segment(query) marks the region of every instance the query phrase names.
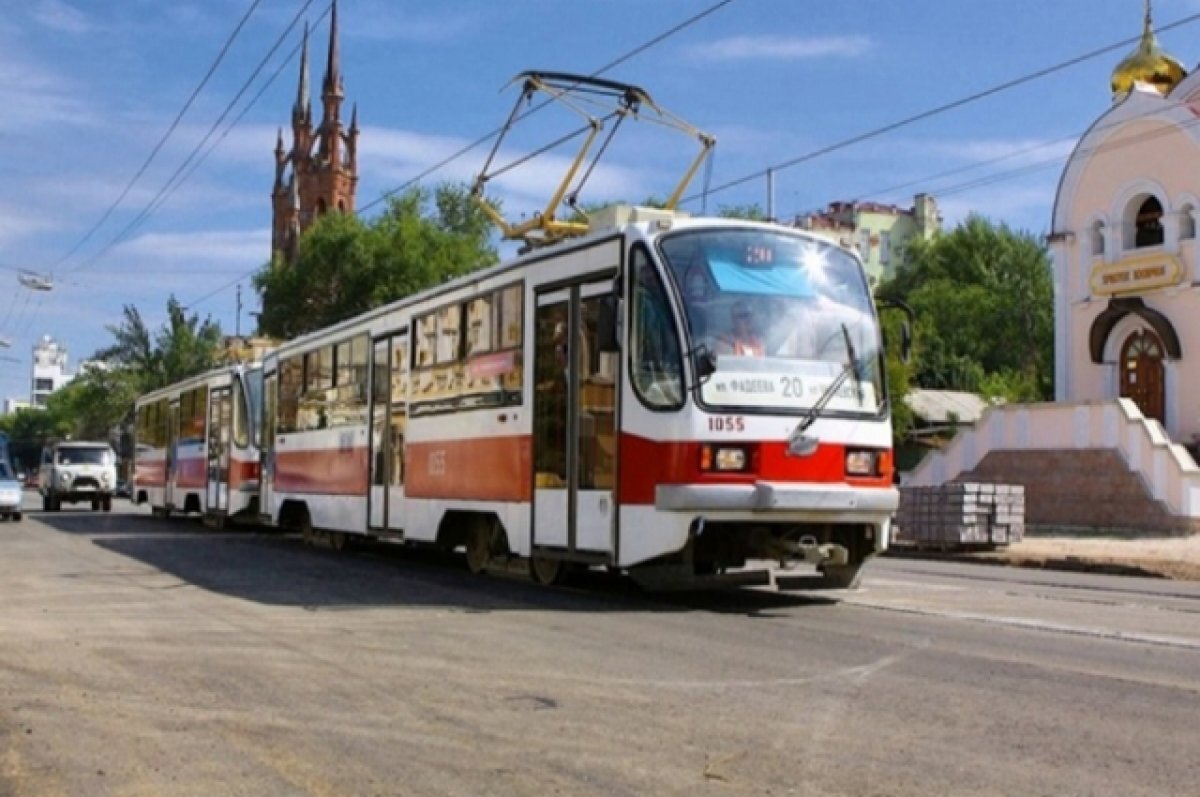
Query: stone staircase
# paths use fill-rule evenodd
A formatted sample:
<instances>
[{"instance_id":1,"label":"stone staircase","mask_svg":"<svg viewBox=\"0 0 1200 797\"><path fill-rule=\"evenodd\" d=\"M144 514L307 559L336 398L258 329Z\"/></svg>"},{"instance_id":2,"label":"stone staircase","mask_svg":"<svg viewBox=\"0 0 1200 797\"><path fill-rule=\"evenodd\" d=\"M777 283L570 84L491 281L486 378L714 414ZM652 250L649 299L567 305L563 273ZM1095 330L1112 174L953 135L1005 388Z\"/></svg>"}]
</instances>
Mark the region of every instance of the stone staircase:
<instances>
[{"instance_id":1,"label":"stone staircase","mask_svg":"<svg viewBox=\"0 0 1200 797\"><path fill-rule=\"evenodd\" d=\"M1033 530L1070 529L1149 535L1174 535L1200 532L1200 470L1185 449L1169 441L1158 422L1144 418L1132 402L1124 400L1103 403L1012 405L990 408L974 428L962 430L946 448L927 457L902 483L915 486L934 485L952 481L973 481L1023 485L1025 489L1025 520Z\"/></svg>"}]
</instances>

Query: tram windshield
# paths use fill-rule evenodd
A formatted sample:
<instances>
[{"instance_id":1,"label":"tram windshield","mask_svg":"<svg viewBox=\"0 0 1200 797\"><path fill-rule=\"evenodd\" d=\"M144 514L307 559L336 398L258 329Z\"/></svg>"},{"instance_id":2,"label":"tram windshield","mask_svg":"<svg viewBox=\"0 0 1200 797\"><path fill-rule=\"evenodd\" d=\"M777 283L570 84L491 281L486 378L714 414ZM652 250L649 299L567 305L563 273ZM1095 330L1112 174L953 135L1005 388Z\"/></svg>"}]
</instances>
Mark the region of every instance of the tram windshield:
<instances>
[{"instance_id":1,"label":"tram windshield","mask_svg":"<svg viewBox=\"0 0 1200 797\"><path fill-rule=\"evenodd\" d=\"M663 239L659 246L682 298L693 350L701 344L715 355L716 371L702 385L698 395L705 405L724 408L804 411L826 399L828 412L877 413L883 398L879 329L864 274L856 258L833 244L791 234L755 229L712 229L680 232ZM842 382L831 397L823 396L837 380Z\"/></svg>"}]
</instances>

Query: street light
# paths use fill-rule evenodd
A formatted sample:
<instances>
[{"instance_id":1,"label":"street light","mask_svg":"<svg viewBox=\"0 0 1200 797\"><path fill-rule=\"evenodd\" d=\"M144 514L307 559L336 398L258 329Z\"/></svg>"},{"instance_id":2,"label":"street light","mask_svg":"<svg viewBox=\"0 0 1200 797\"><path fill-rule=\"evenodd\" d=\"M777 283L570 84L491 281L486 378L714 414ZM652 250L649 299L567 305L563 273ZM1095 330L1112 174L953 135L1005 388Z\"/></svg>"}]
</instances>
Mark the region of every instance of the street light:
<instances>
[{"instance_id":1,"label":"street light","mask_svg":"<svg viewBox=\"0 0 1200 797\"><path fill-rule=\"evenodd\" d=\"M19 282L22 286L35 291L47 292L53 290L54 285L53 278L50 276L27 270L19 270L18 277Z\"/></svg>"}]
</instances>

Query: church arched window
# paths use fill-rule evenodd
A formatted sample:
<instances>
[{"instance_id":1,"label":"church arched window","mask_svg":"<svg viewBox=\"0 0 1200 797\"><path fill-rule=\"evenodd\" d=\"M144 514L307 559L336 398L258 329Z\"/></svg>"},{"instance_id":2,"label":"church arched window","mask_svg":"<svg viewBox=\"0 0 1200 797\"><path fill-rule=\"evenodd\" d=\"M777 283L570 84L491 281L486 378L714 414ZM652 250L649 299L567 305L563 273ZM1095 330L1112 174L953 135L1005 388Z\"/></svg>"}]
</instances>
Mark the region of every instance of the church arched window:
<instances>
[{"instance_id":1,"label":"church arched window","mask_svg":"<svg viewBox=\"0 0 1200 797\"><path fill-rule=\"evenodd\" d=\"M1179 220L1179 236L1180 240L1190 240L1196 237L1195 207L1190 203L1185 205L1180 209Z\"/></svg>"},{"instance_id":2,"label":"church arched window","mask_svg":"<svg viewBox=\"0 0 1200 797\"><path fill-rule=\"evenodd\" d=\"M1093 256L1102 256L1105 252L1105 229L1104 222L1100 220L1096 220L1091 226L1090 235L1090 240L1091 252Z\"/></svg>"},{"instance_id":3,"label":"church arched window","mask_svg":"<svg viewBox=\"0 0 1200 797\"><path fill-rule=\"evenodd\" d=\"M324 198L320 198L317 203L316 211L318 216L322 216L326 213L328 209L326 201Z\"/></svg>"},{"instance_id":4,"label":"church arched window","mask_svg":"<svg viewBox=\"0 0 1200 797\"><path fill-rule=\"evenodd\" d=\"M1138 207L1134 222L1134 244L1135 248L1149 247L1162 245L1164 241L1164 230L1162 220L1163 208L1159 200L1153 196L1149 196Z\"/></svg>"}]
</instances>

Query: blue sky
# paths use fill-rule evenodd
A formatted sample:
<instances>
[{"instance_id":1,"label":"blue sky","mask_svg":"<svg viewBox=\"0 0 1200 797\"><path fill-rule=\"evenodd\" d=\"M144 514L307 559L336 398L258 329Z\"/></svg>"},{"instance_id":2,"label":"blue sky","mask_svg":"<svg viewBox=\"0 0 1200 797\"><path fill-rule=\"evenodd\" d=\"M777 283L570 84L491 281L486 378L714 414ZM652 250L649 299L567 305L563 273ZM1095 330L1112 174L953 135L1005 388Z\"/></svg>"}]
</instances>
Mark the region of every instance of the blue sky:
<instances>
[{"instance_id":1,"label":"blue sky","mask_svg":"<svg viewBox=\"0 0 1200 797\"><path fill-rule=\"evenodd\" d=\"M0 18L0 335L12 343L0 363L0 398L28 396L31 346L44 333L66 342L73 365L110 341L105 325L119 322L123 304L135 304L153 327L161 323L168 295L190 304L258 269L268 258L275 130L289 121L299 66L294 58L187 181L142 223L120 236L196 146L300 8L304 0L262 0L211 81L129 195L91 238L65 259L136 174L252 0L12 0ZM604 75L645 87L659 104L718 137L710 184L716 186L1140 33L1141 0L858 0L737 0ZM359 104L361 207L502 123L516 96L506 81L524 69L590 73L707 7L716 0L460 0L451 4L405 0L340 0L341 52L347 102ZM937 195L950 226L972 211L1038 234L1046 232L1057 177L1075 139L1109 104L1110 71L1129 47L776 174L777 214L788 217L842 198L909 203L917 190ZM585 201L665 195L692 153L688 142L643 124L616 145ZM568 149L496 184L495 192L513 212L534 208ZM575 123L573 118L546 111L524 123L507 147L510 154L547 142ZM1191 69L1200 59L1200 21L1161 34L1163 46ZM326 0L313 0L305 17L313 21L313 83L319 91L327 39ZM230 286L194 306L232 332L235 326L235 289ZM764 179L712 194L709 207L767 201ZM468 180L480 168L487 151L480 147L428 179ZM1154 4L1156 26L1200 12L1198 0L1160 0ZM296 27L228 120L232 120L300 41ZM37 294L19 287L15 267L54 274L56 290ZM248 331L258 300L245 277L241 328ZM936 180L939 172L978 167Z\"/></svg>"}]
</instances>

